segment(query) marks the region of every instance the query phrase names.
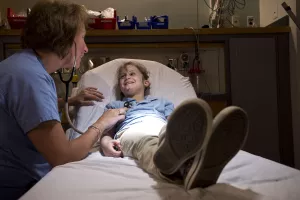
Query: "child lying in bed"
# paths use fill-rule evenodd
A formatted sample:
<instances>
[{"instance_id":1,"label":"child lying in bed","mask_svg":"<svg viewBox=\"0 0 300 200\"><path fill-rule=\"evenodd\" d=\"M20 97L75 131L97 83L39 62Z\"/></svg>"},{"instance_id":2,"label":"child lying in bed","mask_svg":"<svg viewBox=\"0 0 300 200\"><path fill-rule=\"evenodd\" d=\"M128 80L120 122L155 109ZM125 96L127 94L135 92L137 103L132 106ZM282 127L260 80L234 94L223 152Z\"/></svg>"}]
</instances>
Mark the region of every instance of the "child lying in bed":
<instances>
[{"instance_id":1,"label":"child lying in bed","mask_svg":"<svg viewBox=\"0 0 300 200\"><path fill-rule=\"evenodd\" d=\"M145 67L138 63L128 62L121 66L117 71L118 85L122 96L122 100L112 102L106 106L106 109L123 108L125 103L130 106L126 113L119 113L126 115L125 120L119 123L104 136L101 140L101 148L105 156L115 157L128 156L137 160L140 167L160 180L164 180L172 183L183 184L186 190L198 187L206 187L210 185L215 184L223 168L241 148L245 140L248 130L248 119L246 114L241 108L235 107L229 107L220 112L213 121L210 108L207 103L200 99L194 99L188 100L182 103L174 110L174 105L169 101L164 99L152 97L148 95L150 87L149 76Z\"/></svg>"}]
</instances>

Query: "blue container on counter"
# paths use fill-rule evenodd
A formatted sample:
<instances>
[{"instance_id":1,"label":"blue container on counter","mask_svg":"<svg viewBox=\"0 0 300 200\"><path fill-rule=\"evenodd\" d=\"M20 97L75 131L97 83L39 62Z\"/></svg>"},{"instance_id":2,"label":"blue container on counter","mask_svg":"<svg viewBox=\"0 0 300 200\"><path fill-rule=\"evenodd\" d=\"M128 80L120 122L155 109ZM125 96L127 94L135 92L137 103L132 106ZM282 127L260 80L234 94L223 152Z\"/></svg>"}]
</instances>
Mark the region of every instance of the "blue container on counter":
<instances>
[{"instance_id":1,"label":"blue container on counter","mask_svg":"<svg viewBox=\"0 0 300 200\"><path fill-rule=\"evenodd\" d=\"M127 20L123 21L120 21L120 19L118 15L117 17L117 22L119 30L126 30L135 29L135 27L137 19L135 16L132 16L132 20L125 19Z\"/></svg>"},{"instance_id":2,"label":"blue container on counter","mask_svg":"<svg viewBox=\"0 0 300 200\"><path fill-rule=\"evenodd\" d=\"M162 15L164 16L152 16L150 17L152 29L168 29L169 19L170 18L166 15Z\"/></svg>"},{"instance_id":3,"label":"blue container on counter","mask_svg":"<svg viewBox=\"0 0 300 200\"><path fill-rule=\"evenodd\" d=\"M143 22L136 22L136 28L139 29L147 30L151 29L151 21L150 20L146 20Z\"/></svg>"}]
</instances>

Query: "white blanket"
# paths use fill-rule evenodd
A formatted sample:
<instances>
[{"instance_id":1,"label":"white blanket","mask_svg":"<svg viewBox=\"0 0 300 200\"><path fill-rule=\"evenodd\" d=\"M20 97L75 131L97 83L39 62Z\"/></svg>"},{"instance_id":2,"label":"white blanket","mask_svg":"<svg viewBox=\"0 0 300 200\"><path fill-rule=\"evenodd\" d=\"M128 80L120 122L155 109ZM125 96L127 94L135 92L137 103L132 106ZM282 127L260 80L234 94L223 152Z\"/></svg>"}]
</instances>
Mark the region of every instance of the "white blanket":
<instances>
[{"instance_id":1,"label":"white blanket","mask_svg":"<svg viewBox=\"0 0 300 200\"><path fill-rule=\"evenodd\" d=\"M61 199L68 200L76 200L83 199L87 200L98 199L135 199L139 200L144 199L154 200L169 199L175 200L188 199L215 200L246 200L250 199L257 200L277 199L288 200L299 199L300 195L299 187L300 183L300 172L291 168L270 161L242 151L240 151L236 157L226 166L219 179L217 184L205 189L198 188L187 192L179 186L157 181L150 176L141 169L137 167L135 161L128 159L102 157L98 152L93 154L84 160L79 162L71 163L61 166L55 168L26 194L20 199L25 200L57 200Z\"/></svg>"}]
</instances>

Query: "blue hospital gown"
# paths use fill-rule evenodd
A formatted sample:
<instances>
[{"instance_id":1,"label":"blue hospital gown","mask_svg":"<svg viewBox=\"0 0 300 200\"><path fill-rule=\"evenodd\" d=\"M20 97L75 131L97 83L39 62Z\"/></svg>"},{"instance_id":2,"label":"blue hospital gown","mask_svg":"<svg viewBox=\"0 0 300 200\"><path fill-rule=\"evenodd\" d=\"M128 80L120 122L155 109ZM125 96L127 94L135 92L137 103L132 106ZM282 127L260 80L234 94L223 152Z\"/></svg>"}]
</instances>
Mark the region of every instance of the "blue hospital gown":
<instances>
[{"instance_id":1,"label":"blue hospital gown","mask_svg":"<svg viewBox=\"0 0 300 200\"><path fill-rule=\"evenodd\" d=\"M51 170L51 167L44 158L37 150L27 136L27 133L36 127L41 123L46 121L53 120L60 121L57 104L57 97L55 84L52 78L47 72L40 61L32 50L27 49L16 53L0 63L0 199L17 199Z\"/></svg>"}]
</instances>

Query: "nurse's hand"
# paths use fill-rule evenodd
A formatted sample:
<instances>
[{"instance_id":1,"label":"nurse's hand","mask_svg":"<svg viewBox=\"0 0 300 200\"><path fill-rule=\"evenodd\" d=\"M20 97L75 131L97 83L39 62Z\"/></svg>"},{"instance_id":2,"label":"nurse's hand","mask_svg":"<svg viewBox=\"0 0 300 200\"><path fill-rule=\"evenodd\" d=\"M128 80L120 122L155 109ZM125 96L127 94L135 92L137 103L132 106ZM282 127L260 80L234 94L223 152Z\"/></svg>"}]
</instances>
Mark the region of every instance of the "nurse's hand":
<instances>
[{"instance_id":1,"label":"nurse's hand","mask_svg":"<svg viewBox=\"0 0 300 200\"><path fill-rule=\"evenodd\" d=\"M126 111L129 109L124 107L125 108L111 109L110 109L103 113L103 115L95 122L96 126L97 124L102 127L103 127L105 132L110 130L110 129L114 127L117 122L122 121L126 118L125 117Z\"/></svg>"},{"instance_id":2,"label":"nurse's hand","mask_svg":"<svg viewBox=\"0 0 300 200\"><path fill-rule=\"evenodd\" d=\"M92 101L103 101L101 100L105 98L101 92L97 91L97 88L89 87L88 87L83 90L77 95L69 98L69 102L68 102L70 106L89 106L94 105L94 102Z\"/></svg>"},{"instance_id":3,"label":"nurse's hand","mask_svg":"<svg viewBox=\"0 0 300 200\"><path fill-rule=\"evenodd\" d=\"M110 138L105 138L105 135L101 142L101 148L104 155L110 157L122 157L122 154L120 142L118 140L114 140Z\"/></svg>"}]
</instances>

